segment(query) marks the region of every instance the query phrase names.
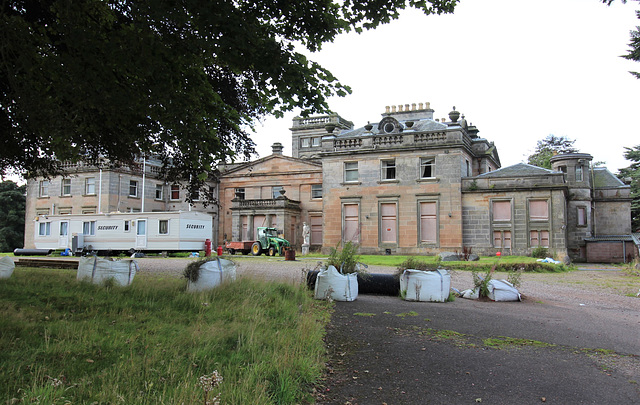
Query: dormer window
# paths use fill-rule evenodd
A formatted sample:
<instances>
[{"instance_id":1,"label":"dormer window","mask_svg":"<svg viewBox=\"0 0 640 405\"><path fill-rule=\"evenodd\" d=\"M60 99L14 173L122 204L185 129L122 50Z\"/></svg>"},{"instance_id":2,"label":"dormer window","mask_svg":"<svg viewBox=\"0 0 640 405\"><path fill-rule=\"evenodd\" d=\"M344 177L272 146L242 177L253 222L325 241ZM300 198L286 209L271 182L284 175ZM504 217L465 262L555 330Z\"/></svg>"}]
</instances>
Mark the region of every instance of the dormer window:
<instances>
[{"instance_id":1,"label":"dormer window","mask_svg":"<svg viewBox=\"0 0 640 405\"><path fill-rule=\"evenodd\" d=\"M384 117L378 125L378 131L388 134L393 133L401 132L401 126L399 122L395 118L391 117Z\"/></svg>"},{"instance_id":2,"label":"dormer window","mask_svg":"<svg viewBox=\"0 0 640 405\"><path fill-rule=\"evenodd\" d=\"M394 132L395 126L391 123L386 123L384 127L384 132L386 133L390 133Z\"/></svg>"}]
</instances>

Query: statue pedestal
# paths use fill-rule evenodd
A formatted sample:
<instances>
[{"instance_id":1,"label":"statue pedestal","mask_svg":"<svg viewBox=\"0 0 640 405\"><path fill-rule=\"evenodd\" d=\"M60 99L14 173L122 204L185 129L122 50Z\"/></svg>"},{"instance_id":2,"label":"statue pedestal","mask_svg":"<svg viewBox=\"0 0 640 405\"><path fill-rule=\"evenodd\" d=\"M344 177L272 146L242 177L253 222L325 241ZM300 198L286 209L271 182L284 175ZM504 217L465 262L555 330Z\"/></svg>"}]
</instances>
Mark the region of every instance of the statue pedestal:
<instances>
[{"instance_id":1,"label":"statue pedestal","mask_svg":"<svg viewBox=\"0 0 640 405\"><path fill-rule=\"evenodd\" d=\"M302 250L301 254L304 255L310 254L309 253L309 251L310 245L305 243L305 244L302 245Z\"/></svg>"}]
</instances>

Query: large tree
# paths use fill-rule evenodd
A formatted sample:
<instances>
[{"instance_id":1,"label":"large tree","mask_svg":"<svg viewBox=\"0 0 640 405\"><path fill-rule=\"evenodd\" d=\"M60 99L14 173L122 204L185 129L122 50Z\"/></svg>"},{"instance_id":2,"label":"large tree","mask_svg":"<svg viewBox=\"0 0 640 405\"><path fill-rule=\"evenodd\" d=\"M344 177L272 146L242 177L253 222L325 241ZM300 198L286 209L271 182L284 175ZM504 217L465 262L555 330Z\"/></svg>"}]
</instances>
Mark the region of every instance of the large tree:
<instances>
[{"instance_id":1,"label":"large tree","mask_svg":"<svg viewBox=\"0 0 640 405\"><path fill-rule=\"evenodd\" d=\"M622 55L623 58L634 61L640 62L640 26L636 26L636 29L630 32L631 41L629 44L630 49L626 55ZM608 5L612 4L616 0L602 0L602 2ZM640 72L631 71L630 73L640 79ZM636 17L640 20L640 10L636 10ZM621 0L622 3L626 3L626 0Z\"/></svg>"},{"instance_id":2,"label":"large tree","mask_svg":"<svg viewBox=\"0 0 640 405\"><path fill-rule=\"evenodd\" d=\"M12 251L16 248L23 247L25 223L25 185L19 186L13 181L0 182L0 252L5 252Z\"/></svg>"},{"instance_id":3,"label":"large tree","mask_svg":"<svg viewBox=\"0 0 640 405\"><path fill-rule=\"evenodd\" d=\"M267 114L279 115L294 108L300 108L303 114L328 111L327 98L334 95L346 95L350 90L328 71L295 50L297 45L314 52L341 33L352 30L371 29L397 18L400 10L409 7L421 9L426 14L452 12L458 0L316 0L294 1L253 0L246 1L154 0L6 0L0 7L0 130L3 136L0 151L0 175L12 169L31 176L58 174L64 161L105 159L129 165L142 155L160 155L168 164L168 180L190 179L192 188L199 187L215 170L215 163L229 159L248 159L255 149L248 132L256 119Z\"/></svg>"},{"instance_id":4,"label":"large tree","mask_svg":"<svg viewBox=\"0 0 640 405\"><path fill-rule=\"evenodd\" d=\"M572 145L576 142L564 136L557 136L550 134L545 138L538 141L534 153L528 157L528 163L537 166L549 169L551 169L550 158L557 154L568 153L574 153L579 151Z\"/></svg>"},{"instance_id":5,"label":"large tree","mask_svg":"<svg viewBox=\"0 0 640 405\"><path fill-rule=\"evenodd\" d=\"M624 153L624 157L629 161L633 162L629 167L620 169L618 175L620 179L626 182L630 182L632 202L631 206L632 226L632 231L640 232L640 144L632 148L625 147L626 152Z\"/></svg>"}]
</instances>

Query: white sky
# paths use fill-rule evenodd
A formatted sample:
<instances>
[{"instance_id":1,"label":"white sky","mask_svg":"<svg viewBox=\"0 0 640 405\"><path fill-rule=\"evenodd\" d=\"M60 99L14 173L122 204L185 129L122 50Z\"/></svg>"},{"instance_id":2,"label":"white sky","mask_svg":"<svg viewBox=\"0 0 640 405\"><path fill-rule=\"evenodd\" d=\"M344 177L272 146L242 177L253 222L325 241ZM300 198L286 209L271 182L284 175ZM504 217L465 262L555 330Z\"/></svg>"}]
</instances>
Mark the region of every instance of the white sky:
<instances>
[{"instance_id":1,"label":"white sky","mask_svg":"<svg viewBox=\"0 0 640 405\"><path fill-rule=\"evenodd\" d=\"M328 69L343 83L351 86L353 93L344 98L330 99L330 108L359 128L368 122L378 122L387 105L430 102L437 118L447 117L453 106L480 130L480 136L496 143L503 167L526 160L538 141L551 134L577 140L575 145L582 153L590 153L596 161L604 161L612 173L631 164L623 158L624 148L640 144L640 80L629 74L629 70L640 71L640 64L618 57L627 53L631 30L640 23L634 12L640 5L635 0L623 5L619 1L608 7L597 0L543 0L529 1L499 0L462 0L453 15L427 16L412 10L404 12L399 20L360 35L353 33L341 36L310 58ZM296 111L281 119L269 118L257 124L253 137L260 157L269 156L273 142L281 142L285 147L284 154L291 155L291 123Z\"/></svg>"}]
</instances>

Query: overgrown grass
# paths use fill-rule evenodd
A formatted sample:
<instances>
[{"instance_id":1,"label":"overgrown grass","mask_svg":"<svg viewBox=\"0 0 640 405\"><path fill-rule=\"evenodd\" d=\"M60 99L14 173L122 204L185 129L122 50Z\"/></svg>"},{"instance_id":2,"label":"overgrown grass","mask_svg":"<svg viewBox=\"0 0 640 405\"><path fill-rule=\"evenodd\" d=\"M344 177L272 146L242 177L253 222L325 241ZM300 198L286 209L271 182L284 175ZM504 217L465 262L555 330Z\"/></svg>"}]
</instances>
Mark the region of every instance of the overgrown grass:
<instances>
[{"instance_id":1,"label":"overgrown grass","mask_svg":"<svg viewBox=\"0 0 640 405\"><path fill-rule=\"evenodd\" d=\"M314 301L306 289L285 284L259 282L243 279L204 293L185 293L185 280L137 276L129 288L106 288L75 280L75 271L18 268L10 279L0 282L0 403L30 403L53 404L73 403L128 404L160 404L203 403L203 392L198 383L199 377L217 370L224 379L220 388L222 404L290 404L304 402L310 388L322 375L324 364L323 330L329 316L330 305L322 301Z\"/></svg>"}]
</instances>

